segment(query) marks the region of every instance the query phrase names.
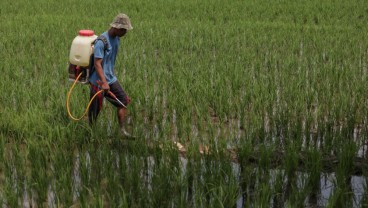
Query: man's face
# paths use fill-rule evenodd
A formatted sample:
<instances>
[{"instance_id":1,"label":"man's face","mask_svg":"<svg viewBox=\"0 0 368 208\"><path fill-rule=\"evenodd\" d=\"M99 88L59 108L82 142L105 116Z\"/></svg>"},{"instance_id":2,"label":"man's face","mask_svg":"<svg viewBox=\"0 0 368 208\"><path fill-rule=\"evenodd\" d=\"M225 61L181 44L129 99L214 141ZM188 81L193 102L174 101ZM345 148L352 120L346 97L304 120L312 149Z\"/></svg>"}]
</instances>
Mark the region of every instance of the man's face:
<instances>
[{"instance_id":1,"label":"man's face","mask_svg":"<svg viewBox=\"0 0 368 208\"><path fill-rule=\"evenodd\" d=\"M119 29L117 29L117 36L122 37L127 33L127 30L123 28Z\"/></svg>"}]
</instances>

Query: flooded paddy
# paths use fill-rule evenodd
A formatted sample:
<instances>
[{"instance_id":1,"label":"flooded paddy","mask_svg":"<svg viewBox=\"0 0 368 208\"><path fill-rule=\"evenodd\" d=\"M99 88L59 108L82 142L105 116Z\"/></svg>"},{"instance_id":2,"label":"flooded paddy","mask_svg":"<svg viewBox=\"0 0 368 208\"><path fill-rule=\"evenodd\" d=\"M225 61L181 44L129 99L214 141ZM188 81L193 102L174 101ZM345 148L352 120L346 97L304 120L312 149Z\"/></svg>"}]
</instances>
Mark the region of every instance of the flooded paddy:
<instances>
[{"instance_id":1,"label":"flooded paddy","mask_svg":"<svg viewBox=\"0 0 368 208\"><path fill-rule=\"evenodd\" d=\"M292 150L288 151L283 147L271 144L243 145L235 145L241 137L247 136L241 128L235 128L237 121L218 128L219 124L212 132L213 143L187 143L171 142L179 136L172 133L170 141L159 140L160 133L142 133L142 140L123 140L110 137L104 140L79 145L77 149L62 149L53 147L27 148L27 143L15 148L15 143L2 143L2 150L8 159L2 163L0 198L3 207L11 207L16 204L26 207L48 206L55 207L67 203L75 207L98 204L104 207L114 207L124 205L131 207L140 207L146 204L154 204L158 206L183 207L252 207L256 206L277 207L297 206L306 207L326 207L332 204L338 206L361 207L366 204L366 166L365 157L368 148L363 142L359 143L361 135L354 129L352 136L357 145L353 147L354 152L348 152L341 156L332 154L328 156L323 154L317 149L304 146L305 142L300 142L300 151ZM191 135L202 135L196 126L192 126ZM235 139L222 143L225 135L233 135ZM177 125L174 118L170 126ZM110 133L114 135L114 129L107 129ZM38 158L36 163L32 162L34 158Z\"/></svg>"},{"instance_id":2,"label":"flooded paddy","mask_svg":"<svg viewBox=\"0 0 368 208\"><path fill-rule=\"evenodd\" d=\"M0 87L0 207L366 207L368 203L367 195L368 103L368 55L366 2L357 0L350 1L314 0L300 2L259 0L205 1L99 1L96 8L96 1L4 0L0 2L1 13L0 48L2 78ZM114 108L106 102L95 126L89 126L86 118L77 123L69 119L65 104L71 84L68 80L68 54L72 40L80 29L91 29L100 34L108 29L111 20L119 12L129 13L134 29L122 39L116 64L117 77L132 101L129 107L128 130L136 136L136 140L128 141L120 137ZM73 115L82 115L89 101L89 89L87 85L77 85L70 99L70 109Z\"/></svg>"},{"instance_id":3,"label":"flooded paddy","mask_svg":"<svg viewBox=\"0 0 368 208\"><path fill-rule=\"evenodd\" d=\"M343 185L344 189L341 189L336 173L320 173L314 180L315 184L311 184L311 173L297 171L291 176L281 169L272 169L265 171L255 167L250 168L244 167L249 175L243 175L239 163L231 163L232 167L228 174L222 174L214 176L213 180L220 180L209 183L204 177L209 177L207 171L193 170L188 170L188 160L180 155L178 167L181 171L175 171L176 176L169 174L167 180L176 179L175 183L180 183L173 186L172 182L157 182L157 165L153 156L139 159L146 161L147 165L146 169L130 170L139 175L137 179L125 178L123 174L115 173L113 178L121 179L113 181L124 184L123 180L134 180L139 187L130 188L149 198L139 200L161 200L154 203L175 206L191 204L195 207L214 206L221 204L221 206L252 207L261 204L270 207L285 207L297 196L298 205L306 207L325 207L333 201L343 206L361 207L365 204L366 188L366 176L348 176ZM97 179L93 174L91 157L85 152L86 161L82 163L79 155L75 156L73 174L63 173L71 178L71 192L64 197L70 198L70 202L76 206L81 203L99 203L105 206L113 206L117 205L109 195L98 199L94 198L92 193L87 194L87 201L81 201L85 194L91 190L84 190L89 182ZM32 185L27 184L27 180L21 182L14 172L13 191L17 191L17 203L21 203L23 207L36 207L40 202L36 191L30 188ZM60 189L55 188L58 178L50 177L42 204L51 207L57 207L60 203ZM100 191L107 192L111 178L102 178L98 184ZM126 168L132 166L128 160L120 157L116 153L115 157L116 170L119 170L120 160L124 160ZM162 196L155 199L155 192L161 192L163 188L170 190L164 191L171 198L163 200ZM6 193L0 192L3 207L12 207L8 202ZM207 166L202 160L202 169ZM130 203L139 206L139 201ZM209 191L207 186L211 186L209 194L205 190ZM99 164L102 168L106 168L103 164ZM179 193L181 196L172 196Z\"/></svg>"}]
</instances>

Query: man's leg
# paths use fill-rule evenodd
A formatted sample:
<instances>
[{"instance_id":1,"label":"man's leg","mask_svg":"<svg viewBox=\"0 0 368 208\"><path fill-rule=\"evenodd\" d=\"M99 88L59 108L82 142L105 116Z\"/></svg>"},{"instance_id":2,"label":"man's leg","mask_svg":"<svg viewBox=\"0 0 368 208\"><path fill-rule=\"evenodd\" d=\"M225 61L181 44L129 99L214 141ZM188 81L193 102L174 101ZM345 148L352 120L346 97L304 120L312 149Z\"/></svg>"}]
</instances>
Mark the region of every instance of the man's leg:
<instances>
[{"instance_id":1,"label":"man's leg","mask_svg":"<svg viewBox=\"0 0 368 208\"><path fill-rule=\"evenodd\" d=\"M120 130L123 136L129 137L133 137L126 131L125 125L125 121L126 117L127 109L123 107L117 109L117 113L118 119Z\"/></svg>"},{"instance_id":2,"label":"man's leg","mask_svg":"<svg viewBox=\"0 0 368 208\"><path fill-rule=\"evenodd\" d=\"M120 130L123 136L129 137L133 137L126 131L125 125L126 127L126 121L127 109L119 103L121 102L126 106L130 103L130 99L124 91L118 81L110 85L110 90L116 97L120 102L117 101L113 98L108 95L106 95L107 100L117 107L117 113Z\"/></svg>"},{"instance_id":3,"label":"man's leg","mask_svg":"<svg viewBox=\"0 0 368 208\"><path fill-rule=\"evenodd\" d=\"M90 107L88 110L88 117L90 125L92 125L96 120L99 113L102 108L103 100L103 94L101 93L97 95L92 102ZM97 86L91 85L90 86L90 99L92 99L95 94L99 91L99 88Z\"/></svg>"}]
</instances>

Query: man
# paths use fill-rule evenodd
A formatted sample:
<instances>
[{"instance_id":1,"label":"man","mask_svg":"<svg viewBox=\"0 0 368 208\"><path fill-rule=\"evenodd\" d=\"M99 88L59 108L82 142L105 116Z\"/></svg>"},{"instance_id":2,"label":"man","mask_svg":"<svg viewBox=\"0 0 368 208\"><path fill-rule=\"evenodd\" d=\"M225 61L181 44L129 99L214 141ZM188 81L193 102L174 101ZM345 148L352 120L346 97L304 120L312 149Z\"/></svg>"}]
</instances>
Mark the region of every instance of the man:
<instances>
[{"instance_id":1,"label":"man","mask_svg":"<svg viewBox=\"0 0 368 208\"><path fill-rule=\"evenodd\" d=\"M116 16L110 26L111 26L109 30L104 32L100 37L103 37L105 40L98 38L94 45L94 62L95 72L90 77L90 93L91 99L100 89L104 90L104 95L100 94L94 99L90 107L88 114L90 124L93 124L102 108L103 98L104 97L117 108L117 113L120 130L123 136L130 137L132 136L125 130L124 124L127 111L126 107L131 101L121 86L116 76L114 71L116 56L117 56L120 38L126 35L127 31L133 29L129 17L125 14L120 13ZM109 92L112 92L116 97L115 99ZM105 42L107 42L107 48L105 48Z\"/></svg>"}]
</instances>

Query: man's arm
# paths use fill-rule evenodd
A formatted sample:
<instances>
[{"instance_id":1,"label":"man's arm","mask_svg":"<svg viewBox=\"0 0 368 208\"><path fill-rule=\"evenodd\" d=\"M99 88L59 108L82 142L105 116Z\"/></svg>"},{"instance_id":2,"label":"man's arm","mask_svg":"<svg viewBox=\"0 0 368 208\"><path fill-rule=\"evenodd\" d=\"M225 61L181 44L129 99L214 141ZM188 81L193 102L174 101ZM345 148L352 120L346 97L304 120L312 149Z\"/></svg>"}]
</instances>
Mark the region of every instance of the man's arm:
<instances>
[{"instance_id":1,"label":"man's arm","mask_svg":"<svg viewBox=\"0 0 368 208\"><path fill-rule=\"evenodd\" d=\"M102 63L102 58L95 58L94 64L96 72L101 81L102 82L97 81L98 83L104 91L109 91L110 88L106 80L105 76L103 72Z\"/></svg>"}]
</instances>

